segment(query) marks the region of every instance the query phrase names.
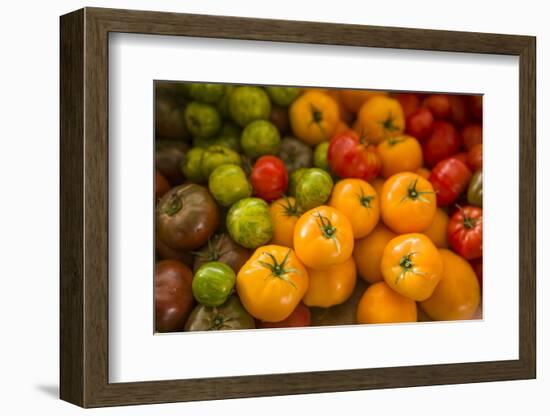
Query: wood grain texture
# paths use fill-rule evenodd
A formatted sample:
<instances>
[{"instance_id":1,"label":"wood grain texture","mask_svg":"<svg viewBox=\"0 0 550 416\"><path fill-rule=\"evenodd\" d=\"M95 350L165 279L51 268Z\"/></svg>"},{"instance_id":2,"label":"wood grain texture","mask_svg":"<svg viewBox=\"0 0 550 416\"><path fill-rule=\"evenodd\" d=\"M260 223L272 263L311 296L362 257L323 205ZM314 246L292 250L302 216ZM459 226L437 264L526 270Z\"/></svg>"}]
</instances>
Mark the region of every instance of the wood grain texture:
<instances>
[{"instance_id":1,"label":"wood grain texture","mask_svg":"<svg viewBox=\"0 0 550 416\"><path fill-rule=\"evenodd\" d=\"M535 41L534 37L350 25L105 9L87 8L61 17L61 398L81 406L89 407L309 393L535 378L535 248L536 240L535 171ZM373 369L361 369L320 372L130 383L108 383L108 35L114 32L339 45L516 55L520 57L520 279L520 356L518 360Z\"/></svg>"}]
</instances>

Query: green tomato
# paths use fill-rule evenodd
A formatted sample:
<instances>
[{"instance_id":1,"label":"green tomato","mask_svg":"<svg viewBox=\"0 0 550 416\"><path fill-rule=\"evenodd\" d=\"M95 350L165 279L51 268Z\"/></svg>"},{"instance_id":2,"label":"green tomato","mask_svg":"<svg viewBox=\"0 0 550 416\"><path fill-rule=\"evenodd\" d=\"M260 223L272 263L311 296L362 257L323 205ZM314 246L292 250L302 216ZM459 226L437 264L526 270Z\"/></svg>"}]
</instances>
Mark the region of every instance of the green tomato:
<instances>
[{"instance_id":1,"label":"green tomato","mask_svg":"<svg viewBox=\"0 0 550 416\"><path fill-rule=\"evenodd\" d=\"M287 87L271 86L267 86L266 90L274 104L284 107L289 106L299 95L301 93L301 89L297 87Z\"/></svg>"},{"instance_id":2,"label":"green tomato","mask_svg":"<svg viewBox=\"0 0 550 416\"><path fill-rule=\"evenodd\" d=\"M201 170L202 174L205 179L208 179L211 173L219 166L225 164L234 164L240 166L242 162L239 154L225 146L219 145L214 145L208 147L204 152L202 157Z\"/></svg>"},{"instance_id":3,"label":"green tomato","mask_svg":"<svg viewBox=\"0 0 550 416\"><path fill-rule=\"evenodd\" d=\"M185 331L205 331L226 330L255 329L255 321L244 308L236 296L231 296L223 305L216 307L210 307L202 305L196 306L189 317L185 325Z\"/></svg>"},{"instance_id":4,"label":"green tomato","mask_svg":"<svg viewBox=\"0 0 550 416\"><path fill-rule=\"evenodd\" d=\"M241 153L240 139L241 135L241 130L238 126L231 122L227 122L223 124L221 129L214 139L215 144L225 145L235 151Z\"/></svg>"},{"instance_id":5,"label":"green tomato","mask_svg":"<svg viewBox=\"0 0 550 416\"><path fill-rule=\"evenodd\" d=\"M227 119L231 117L231 115L229 107L229 100L231 95L236 88L234 85L226 85L225 88L224 94L221 98L217 103L217 108L220 113L223 117Z\"/></svg>"},{"instance_id":6,"label":"green tomato","mask_svg":"<svg viewBox=\"0 0 550 416\"><path fill-rule=\"evenodd\" d=\"M482 171L478 169L474 174L471 179L467 192L467 199L470 204L475 206L482 207L483 205L483 196Z\"/></svg>"},{"instance_id":7,"label":"green tomato","mask_svg":"<svg viewBox=\"0 0 550 416\"><path fill-rule=\"evenodd\" d=\"M276 154L279 148L281 140L280 134L277 128L270 122L266 120L258 120L252 122L246 126L242 133L240 143L243 150L246 155L252 158L256 158L263 155L270 154Z\"/></svg>"},{"instance_id":8,"label":"green tomato","mask_svg":"<svg viewBox=\"0 0 550 416\"><path fill-rule=\"evenodd\" d=\"M185 92L188 98L198 101L211 104L216 103L223 97L225 92L225 88L226 88L224 84L200 83L189 83L184 86Z\"/></svg>"},{"instance_id":9,"label":"green tomato","mask_svg":"<svg viewBox=\"0 0 550 416\"><path fill-rule=\"evenodd\" d=\"M257 198L245 198L235 203L230 209L227 215L226 222L228 231L233 240L242 246L248 248L256 248L267 243L271 240L273 232L273 227L268 204L264 200Z\"/></svg>"},{"instance_id":10,"label":"green tomato","mask_svg":"<svg viewBox=\"0 0 550 416\"><path fill-rule=\"evenodd\" d=\"M205 178L202 173L202 158L205 150L199 147L194 147L186 153L182 161L181 165L181 169L186 178L193 182L201 183L205 181Z\"/></svg>"},{"instance_id":11,"label":"green tomato","mask_svg":"<svg viewBox=\"0 0 550 416\"><path fill-rule=\"evenodd\" d=\"M296 196L296 192L297 186L300 180L304 173L308 171L308 168L298 168L291 173L289 177L289 182L288 186L287 191L289 195L294 197Z\"/></svg>"},{"instance_id":12,"label":"green tomato","mask_svg":"<svg viewBox=\"0 0 550 416\"><path fill-rule=\"evenodd\" d=\"M231 116L236 123L242 127L244 127L253 121L263 119L268 119L271 111L271 104L267 94L261 87L247 86L238 86L231 94L229 98L229 108Z\"/></svg>"},{"instance_id":13,"label":"green tomato","mask_svg":"<svg viewBox=\"0 0 550 416\"><path fill-rule=\"evenodd\" d=\"M230 296L235 284L236 276L232 268L226 264L218 261L204 263L196 272L193 278L192 285L192 291L193 295L198 302L204 305L212 307L222 305Z\"/></svg>"},{"instance_id":14,"label":"green tomato","mask_svg":"<svg viewBox=\"0 0 550 416\"><path fill-rule=\"evenodd\" d=\"M248 180L244 171L240 166L232 164L226 164L218 166L209 177L209 188L210 192L217 202L224 207L228 207L241 199L249 197L252 195L252 187Z\"/></svg>"},{"instance_id":15,"label":"green tomato","mask_svg":"<svg viewBox=\"0 0 550 416\"><path fill-rule=\"evenodd\" d=\"M314 154L314 166L318 168L322 169L328 172L332 172L328 163L328 149L330 142L322 142L315 147Z\"/></svg>"},{"instance_id":16,"label":"green tomato","mask_svg":"<svg viewBox=\"0 0 550 416\"><path fill-rule=\"evenodd\" d=\"M219 114L215 107L209 104L201 103L196 101L191 103L185 108L184 117L187 128L194 138L205 139L212 137L218 132L221 126L221 119Z\"/></svg>"},{"instance_id":17,"label":"green tomato","mask_svg":"<svg viewBox=\"0 0 550 416\"><path fill-rule=\"evenodd\" d=\"M297 184L296 193L296 198L298 206L303 210L306 211L324 204L330 196L333 185L333 181L330 175L324 170L317 168L311 168L304 173Z\"/></svg>"}]
</instances>

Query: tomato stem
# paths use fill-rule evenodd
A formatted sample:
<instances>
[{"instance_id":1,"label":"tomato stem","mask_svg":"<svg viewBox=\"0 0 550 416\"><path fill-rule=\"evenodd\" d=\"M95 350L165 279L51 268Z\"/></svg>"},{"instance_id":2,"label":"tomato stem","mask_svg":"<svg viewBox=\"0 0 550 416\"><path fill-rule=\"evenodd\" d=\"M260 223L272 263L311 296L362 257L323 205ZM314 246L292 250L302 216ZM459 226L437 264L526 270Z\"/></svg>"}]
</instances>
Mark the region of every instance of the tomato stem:
<instances>
[{"instance_id":1,"label":"tomato stem","mask_svg":"<svg viewBox=\"0 0 550 416\"><path fill-rule=\"evenodd\" d=\"M297 203L293 203L285 194L284 199L286 201L278 203L283 207L284 211L284 215L291 217L291 216L298 217L300 216L300 212L298 208Z\"/></svg>"},{"instance_id":2,"label":"tomato stem","mask_svg":"<svg viewBox=\"0 0 550 416\"><path fill-rule=\"evenodd\" d=\"M413 179L410 183L407 190L407 194L402 198L401 202L408 200L406 199L417 200L427 203L430 203L430 201L422 196L422 195L429 194L435 194L435 192L431 191L419 191L416 189L418 181L418 179Z\"/></svg>"},{"instance_id":3,"label":"tomato stem","mask_svg":"<svg viewBox=\"0 0 550 416\"><path fill-rule=\"evenodd\" d=\"M372 208L371 204L375 197L374 195L366 195L363 188L361 188L361 191L359 195L358 195L361 206L362 205L367 208Z\"/></svg>"},{"instance_id":4,"label":"tomato stem","mask_svg":"<svg viewBox=\"0 0 550 416\"><path fill-rule=\"evenodd\" d=\"M317 222L319 226L323 236L327 239L332 239L336 247L337 252L340 253L341 249L339 241L336 237L337 228L333 226L330 220L326 217L321 214L318 211L315 215L317 216L318 220Z\"/></svg>"},{"instance_id":5,"label":"tomato stem","mask_svg":"<svg viewBox=\"0 0 550 416\"><path fill-rule=\"evenodd\" d=\"M174 193L167 202L165 206L163 208L163 213L167 214L168 216L172 216L179 212L181 210L182 206L182 202L178 194Z\"/></svg>"},{"instance_id":6,"label":"tomato stem","mask_svg":"<svg viewBox=\"0 0 550 416\"><path fill-rule=\"evenodd\" d=\"M295 283L291 281L287 274L292 273L300 274L298 270L294 268L287 268L286 264L289 258L290 252L291 254L291 249L289 249L285 256L283 260L279 263L276 258L272 253L264 252L263 254L271 257L272 263L265 262L258 259L258 263L271 271L271 275L281 279L288 283L296 289Z\"/></svg>"}]
</instances>

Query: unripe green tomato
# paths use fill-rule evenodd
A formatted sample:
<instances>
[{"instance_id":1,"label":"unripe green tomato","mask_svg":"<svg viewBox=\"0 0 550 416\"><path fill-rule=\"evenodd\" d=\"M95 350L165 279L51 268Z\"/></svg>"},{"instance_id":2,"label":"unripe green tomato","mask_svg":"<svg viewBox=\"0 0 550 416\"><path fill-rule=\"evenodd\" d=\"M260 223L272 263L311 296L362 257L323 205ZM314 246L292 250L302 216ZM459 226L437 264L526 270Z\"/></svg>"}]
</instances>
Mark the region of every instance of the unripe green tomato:
<instances>
[{"instance_id":1,"label":"unripe green tomato","mask_svg":"<svg viewBox=\"0 0 550 416\"><path fill-rule=\"evenodd\" d=\"M192 288L193 295L198 302L204 305L212 307L222 305L230 296L234 287L236 279L235 273L231 267L224 263L215 261L203 264L197 271L193 277Z\"/></svg>"},{"instance_id":2,"label":"unripe green tomato","mask_svg":"<svg viewBox=\"0 0 550 416\"><path fill-rule=\"evenodd\" d=\"M241 166L242 162L240 155L236 152L223 145L214 145L208 147L204 152L202 158L201 170L204 178L208 179L211 173L219 166L225 164L233 164Z\"/></svg>"},{"instance_id":3,"label":"unripe green tomato","mask_svg":"<svg viewBox=\"0 0 550 416\"><path fill-rule=\"evenodd\" d=\"M232 164L225 164L217 167L209 176L209 189L211 194L219 204L225 207L229 207L233 204L241 199L249 197L252 195L252 187L248 180L244 171L240 166Z\"/></svg>"},{"instance_id":4,"label":"unripe green tomato","mask_svg":"<svg viewBox=\"0 0 550 416\"><path fill-rule=\"evenodd\" d=\"M297 87L288 87L272 86L268 86L265 88L274 104L284 107L289 106L299 95L301 93L301 89Z\"/></svg>"},{"instance_id":5,"label":"unripe green tomato","mask_svg":"<svg viewBox=\"0 0 550 416\"><path fill-rule=\"evenodd\" d=\"M241 137L241 146L245 154L251 158L255 158L269 154L274 155L278 152L281 140L280 134L277 128L270 122L266 120L257 120L247 125L243 131Z\"/></svg>"},{"instance_id":6,"label":"unripe green tomato","mask_svg":"<svg viewBox=\"0 0 550 416\"><path fill-rule=\"evenodd\" d=\"M287 191L289 195L295 197L296 195L296 190L300 179L303 175L304 173L308 171L308 168L298 168L290 174L289 178L289 182L288 186Z\"/></svg>"},{"instance_id":7,"label":"unripe green tomato","mask_svg":"<svg viewBox=\"0 0 550 416\"><path fill-rule=\"evenodd\" d=\"M211 104L216 103L223 97L226 88L224 84L200 83L187 83L184 88L188 97L193 100Z\"/></svg>"},{"instance_id":8,"label":"unripe green tomato","mask_svg":"<svg viewBox=\"0 0 550 416\"><path fill-rule=\"evenodd\" d=\"M219 130L221 126L221 118L216 108L209 104L197 102L196 101L191 103L185 108L184 115L185 123L187 128L194 138L203 139L207 139L214 136Z\"/></svg>"},{"instance_id":9,"label":"unripe green tomato","mask_svg":"<svg viewBox=\"0 0 550 416\"><path fill-rule=\"evenodd\" d=\"M233 91L229 97L229 110L234 121L239 125L243 127L256 120L268 120L271 110L271 103L268 95L262 88L253 86L239 86Z\"/></svg>"},{"instance_id":10,"label":"unripe green tomato","mask_svg":"<svg viewBox=\"0 0 550 416\"><path fill-rule=\"evenodd\" d=\"M205 150L199 147L194 147L186 153L182 161L181 165L181 169L183 173L187 179L193 182L201 183L205 181L205 178L202 173L202 158Z\"/></svg>"},{"instance_id":11,"label":"unripe green tomato","mask_svg":"<svg viewBox=\"0 0 550 416\"><path fill-rule=\"evenodd\" d=\"M322 169L330 173L330 167L328 163L328 149L330 142L326 141L319 144L315 147L314 154L314 166L318 168Z\"/></svg>"},{"instance_id":12,"label":"unripe green tomato","mask_svg":"<svg viewBox=\"0 0 550 416\"><path fill-rule=\"evenodd\" d=\"M296 198L299 208L306 211L324 204L329 199L333 185L333 181L329 173L319 168L311 168L306 171L299 180L296 190Z\"/></svg>"},{"instance_id":13,"label":"unripe green tomato","mask_svg":"<svg viewBox=\"0 0 550 416\"><path fill-rule=\"evenodd\" d=\"M244 198L232 205L227 215L226 220L227 229L232 239L243 247L250 248L256 248L267 243L271 240L273 232L273 226L269 209L269 205L263 199L257 198Z\"/></svg>"}]
</instances>

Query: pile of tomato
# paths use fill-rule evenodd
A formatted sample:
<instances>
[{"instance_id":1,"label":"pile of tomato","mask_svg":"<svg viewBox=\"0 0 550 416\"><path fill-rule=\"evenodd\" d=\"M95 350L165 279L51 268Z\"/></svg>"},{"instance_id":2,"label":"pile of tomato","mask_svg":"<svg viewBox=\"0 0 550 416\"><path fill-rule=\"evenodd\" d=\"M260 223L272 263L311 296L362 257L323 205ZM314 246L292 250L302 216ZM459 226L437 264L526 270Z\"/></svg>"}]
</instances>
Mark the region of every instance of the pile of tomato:
<instances>
[{"instance_id":1,"label":"pile of tomato","mask_svg":"<svg viewBox=\"0 0 550 416\"><path fill-rule=\"evenodd\" d=\"M156 173L155 187L156 221L155 319L157 332L242 329L312 325L311 312L349 305L353 308L353 323L365 324L472 319L481 317L482 247L482 96L469 95L429 94L358 90L163 82L156 84L155 103Z\"/></svg>"}]
</instances>

